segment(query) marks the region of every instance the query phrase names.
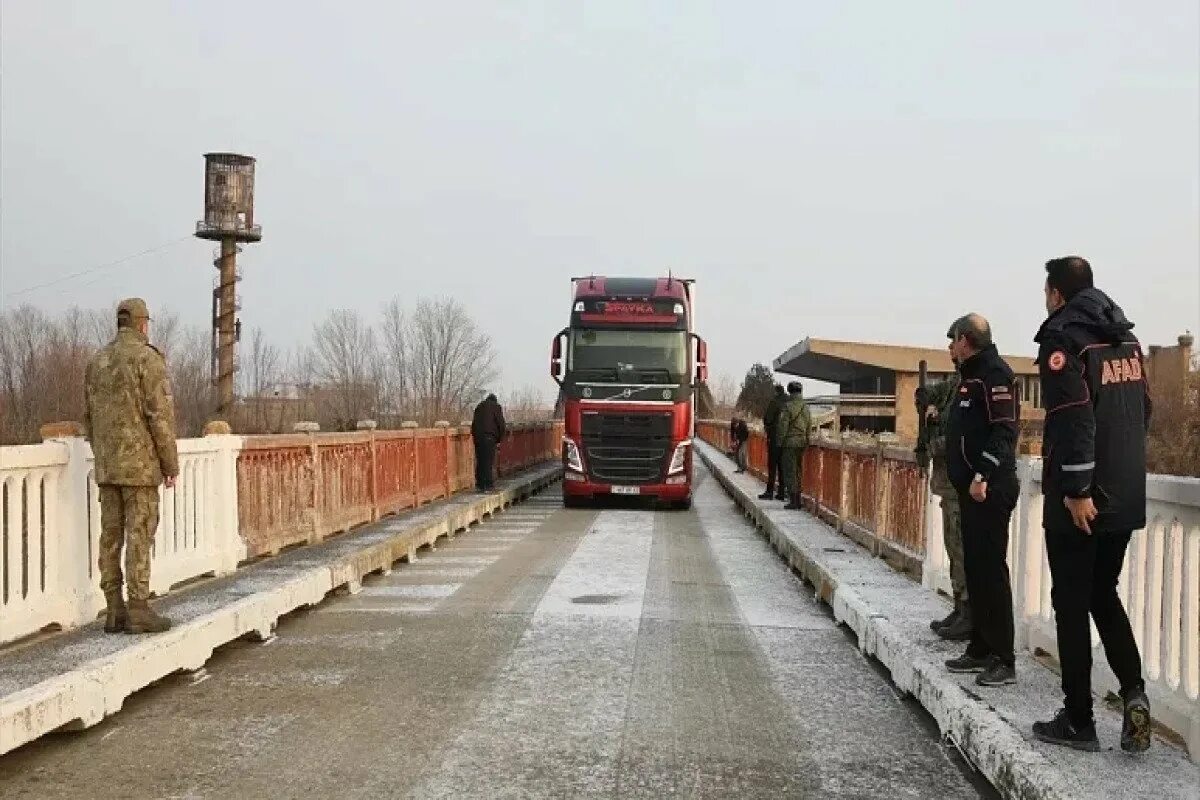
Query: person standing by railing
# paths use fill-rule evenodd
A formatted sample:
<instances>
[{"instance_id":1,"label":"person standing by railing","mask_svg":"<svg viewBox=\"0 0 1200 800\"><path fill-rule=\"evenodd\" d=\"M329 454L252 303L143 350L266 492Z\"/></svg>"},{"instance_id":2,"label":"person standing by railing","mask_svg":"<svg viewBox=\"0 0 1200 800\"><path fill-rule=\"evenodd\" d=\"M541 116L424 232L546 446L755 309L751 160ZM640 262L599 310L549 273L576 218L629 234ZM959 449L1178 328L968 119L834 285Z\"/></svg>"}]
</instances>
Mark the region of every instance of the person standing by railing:
<instances>
[{"instance_id":1,"label":"person standing by railing","mask_svg":"<svg viewBox=\"0 0 1200 800\"><path fill-rule=\"evenodd\" d=\"M159 484L172 488L179 473L173 404L163 356L148 340L150 318L146 303L138 297L122 301L117 308L117 336L93 358L87 366L85 384L86 424L95 459L95 474L101 509L101 531L98 562L101 586L106 598L105 632L151 633L169 630L171 622L149 607L151 549L159 521ZM128 607L122 595L121 551L124 546Z\"/></svg>"},{"instance_id":2,"label":"person standing by railing","mask_svg":"<svg viewBox=\"0 0 1200 800\"><path fill-rule=\"evenodd\" d=\"M960 378L955 360L956 371L947 378L926 389L917 388L917 404L927 420L916 445L915 457L922 470L928 472L931 492L939 497L942 515L944 544L950 563L950 574L954 603L953 611L944 619L931 621L931 629L942 638L951 641L969 641L973 629L969 596L966 580L961 523L961 512L957 491L950 481L947 469L945 430L952 406L957 400ZM947 333L947 338L954 339L954 331L952 327Z\"/></svg>"},{"instance_id":3,"label":"person standing by railing","mask_svg":"<svg viewBox=\"0 0 1200 800\"><path fill-rule=\"evenodd\" d=\"M945 663L951 672L977 673L976 685L993 687L1015 683L1014 624L1010 575L1007 560L1010 521L1019 495L1015 456L1019 421L1019 390L1014 373L997 352L988 321L976 313L959 318L951 328L950 354L959 365L961 382L946 425L947 473L959 495L967 586L972 603L973 631L966 653Z\"/></svg>"},{"instance_id":4,"label":"person standing by railing","mask_svg":"<svg viewBox=\"0 0 1200 800\"><path fill-rule=\"evenodd\" d=\"M1091 265L1083 258L1071 256L1046 262L1045 300L1048 317L1036 335L1042 394L1047 410L1044 424L1043 515L1065 704L1052 720L1032 726L1039 740L1091 751L1100 750L1093 719L1091 638L1088 614L1095 622L1109 663L1119 681L1125 714L1120 747L1129 752L1142 752L1150 748L1152 723L1137 643L1116 588L1132 533L1146 524L1146 434L1151 412L1141 348L1121 308L1094 286Z\"/></svg>"},{"instance_id":5,"label":"person standing by railing","mask_svg":"<svg viewBox=\"0 0 1200 800\"><path fill-rule=\"evenodd\" d=\"M507 428L502 408L495 394L489 394L475 408L471 425L476 461L476 489L480 492L492 491L495 484L495 465L498 443L504 438Z\"/></svg>"},{"instance_id":6,"label":"person standing by railing","mask_svg":"<svg viewBox=\"0 0 1200 800\"><path fill-rule=\"evenodd\" d=\"M788 399L781 411L776 437L782 453L781 460L782 480L787 489L790 499L784 509L795 510L802 509L802 488L803 454L809 443L812 423L810 413L803 397L803 386L798 382L790 382L787 388Z\"/></svg>"},{"instance_id":7,"label":"person standing by railing","mask_svg":"<svg viewBox=\"0 0 1200 800\"><path fill-rule=\"evenodd\" d=\"M786 398L785 389L779 384L775 384L773 397L768 403L763 415L763 421L766 444L768 452L768 465L766 491L759 495L759 499L768 500L774 499L786 500L784 486L780 466L782 450L776 439L779 420Z\"/></svg>"},{"instance_id":8,"label":"person standing by railing","mask_svg":"<svg viewBox=\"0 0 1200 800\"><path fill-rule=\"evenodd\" d=\"M731 435L737 468L736 473L746 473L748 464L748 451L750 432L747 423L740 417L734 417L731 423Z\"/></svg>"}]
</instances>

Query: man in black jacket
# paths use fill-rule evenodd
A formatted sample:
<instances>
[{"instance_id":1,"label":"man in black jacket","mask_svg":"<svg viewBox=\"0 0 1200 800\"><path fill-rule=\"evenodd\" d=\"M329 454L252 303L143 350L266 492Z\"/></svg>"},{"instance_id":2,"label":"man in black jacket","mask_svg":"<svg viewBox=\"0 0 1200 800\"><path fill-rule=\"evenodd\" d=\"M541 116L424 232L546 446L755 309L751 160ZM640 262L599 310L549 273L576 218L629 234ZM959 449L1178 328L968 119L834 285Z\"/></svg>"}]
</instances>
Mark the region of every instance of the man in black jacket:
<instances>
[{"instance_id":1,"label":"man in black jacket","mask_svg":"<svg viewBox=\"0 0 1200 800\"><path fill-rule=\"evenodd\" d=\"M786 401L786 394L782 385L775 384L775 393L764 411L763 422L768 452L768 468L766 490L758 499L768 500L773 499L786 500L781 473L782 448L776 441L775 435L783 405Z\"/></svg>"},{"instance_id":2,"label":"man in black jacket","mask_svg":"<svg viewBox=\"0 0 1200 800\"><path fill-rule=\"evenodd\" d=\"M472 425L472 435L475 449L476 469L476 489L481 492L493 490L495 481L495 458L497 446L506 434L506 424L501 406L494 394L489 394L474 410Z\"/></svg>"},{"instance_id":3,"label":"man in black jacket","mask_svg":"<svg viewBox=\"0 0 1200 800\"><path fill-rule=\"evenodd\" d=\"M1116 587L1132 532L1145 526L1146 486L1145 434L1151 414L1141 349L1120 307L1095 287L1088 261L1074 256L1047 261L1046 306L1049 315L1035 338L1039 345L1038 363L1046 412L1043 451L1043 523L1051 577L1065 706L1051 721L1035 723L1033 732L1041 740L1085 750L1100 750L1092 716L1090 615L1095 622L1109 663L1120 683L1125 708L1121 747L1135 753L1150 748L1151 721L1138 648Z\"/></svg>"},{"instance_id":4,"label":"man in black jacket","mask_svg":"<svg viewBox=\"0 0 1200 800\"><path fill-rule=\"evenodd\" d=\"M998 686L1015 683L1014 625L1007 553L1010 521L1020 492L1014 464L1019 420L1019 390L1013 372L997 352L987 320L974 313L958 319L951 328L950 354L958 362L961 381L946 424L947 476L959 495L966 578L973 614L973 631L965 655L945 662L951 672L976 672L978 686Z\"/></svg>"},{"instance_id":5,"label":"man in black jacket","mask_svg":"<svg viewBox=\"0 0 1200 800\"><path fill-rule=\"evenodd\" d=\"M737 473L746 473L748 464L748 448L750 433L748 426L742 418L736 416L731 422L731 436L735 459L737 464Z\"/></svg>"}]
</instances>

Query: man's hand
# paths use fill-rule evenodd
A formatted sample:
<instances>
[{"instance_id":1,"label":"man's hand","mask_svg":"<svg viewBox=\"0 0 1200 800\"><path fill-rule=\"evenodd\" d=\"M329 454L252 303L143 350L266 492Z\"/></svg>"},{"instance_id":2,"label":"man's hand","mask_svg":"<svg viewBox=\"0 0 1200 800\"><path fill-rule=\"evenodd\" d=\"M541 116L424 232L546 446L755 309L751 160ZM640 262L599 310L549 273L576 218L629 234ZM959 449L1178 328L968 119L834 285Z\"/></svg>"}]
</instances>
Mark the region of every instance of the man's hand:
<instances>
[{"instance_id":1,"label":"man's hand","mask_svg":"<svg viewBox=\"0 0 1200 800\"><path fill-rule=\"evenodd\" d=\"M985 501L987 497L987 487L988 485L986 481L974 481L970 486L970 495L973 500L981 503Z\"/></svg>"},{"instance_id":2,"label":"man's hand","mask_svg":"<svg viewBox=\"0 0 1200 800\"><path fill-rule=\"evenodd\" d=\"M1098 516L1098 511L1091 497L1076 498L1064 497L1064 504L1070 513L1075 526L1090 535L1092 532L1090 528L1090 522Z\"/></svg>"},{"instance_id":3,"label":"man's hand","mask_svg":"<svg viewBox=\"0 0 1200 800\"><path fill-rule=\"evenodd\" d=\"M177 478L174 476L169 476L164 479L164 487L167 489L172 489L176 486Z\"/></svg>"},{"instance_id":4,"label":"man's hand","mask_svg":"<svg viewBox=\"0 0 1200 800\"><path fill-rule=\"evenodd\" d=\"M925 416L926 420L931 421L937 421L939 415L938 411L935 407L931 406L925 411Z\"/></svg>"}]
</instances>

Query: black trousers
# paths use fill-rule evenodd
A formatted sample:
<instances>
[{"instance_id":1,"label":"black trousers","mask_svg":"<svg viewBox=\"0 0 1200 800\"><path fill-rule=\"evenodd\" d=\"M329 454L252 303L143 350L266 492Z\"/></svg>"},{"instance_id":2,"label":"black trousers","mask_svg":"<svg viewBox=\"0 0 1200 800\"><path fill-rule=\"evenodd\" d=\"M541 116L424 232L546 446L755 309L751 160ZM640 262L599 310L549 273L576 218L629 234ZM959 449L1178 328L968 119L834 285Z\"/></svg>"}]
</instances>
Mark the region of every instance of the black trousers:
<instances>
[{"instance_id":1,"label":"black trousers","mask_svg":"<svg viewBox=\"0 0 1200 800\"><path fill-rule=\"evenodd\" d=\"M992 475L985 502L974 501L968 491L959 490L965 572L973 625L973 632L967 652L976 657L994 656L1009 666L1015 665L1012 595L1007 555L1010 521L1017 502L1019 487L1015 472Z\"/></svg>"},{"instance_id":2,"label":"black trousers","mask_svg":"<svg viewBox=\"0 0 1200 800\"><path fill-rule=\"evenodd\" d=\"M782 494L781 460L782 456L782 447L774 442L774 431L766 431L768 455L768 471L766 485L766 494L774 493L777 485Z\"/></svg>"},{"instance_id":3,"label":"black trousers","mask_svg":"<svg viewBox=\"0 0 1200 800\"><path fill-rule=\"evenodd\" d=\"M497 447L497 439L487 436L478 436L474 438L475 456L475 480L477 489L486 490L494 487L495 479L495 459Z\"/></svg>"},{"instance_id":4,"label":"black trousers","mask_svg":"<svg viewBox=\"0 0 1200 800\"><path fill-rule=\"evenodd\" d=\"M1047 554L1053 583L1052 602L1055 610L1062 687L1068 716L1075 726L1085 726L1093 722L1093 700L1091 684L1092 654L1089 615L1095 622L1108 661L1120 683L1122 697L1144 688L1141 659L1128 617L1117 592L1118 581L1132 532L1096 532L1089 535L1069 523L1065 524L1046 508L1042 517L1050 522L1045 531ZM1046 497L1045 503L1062 503L1061 497Z\"/></svg>"}]
</instances>

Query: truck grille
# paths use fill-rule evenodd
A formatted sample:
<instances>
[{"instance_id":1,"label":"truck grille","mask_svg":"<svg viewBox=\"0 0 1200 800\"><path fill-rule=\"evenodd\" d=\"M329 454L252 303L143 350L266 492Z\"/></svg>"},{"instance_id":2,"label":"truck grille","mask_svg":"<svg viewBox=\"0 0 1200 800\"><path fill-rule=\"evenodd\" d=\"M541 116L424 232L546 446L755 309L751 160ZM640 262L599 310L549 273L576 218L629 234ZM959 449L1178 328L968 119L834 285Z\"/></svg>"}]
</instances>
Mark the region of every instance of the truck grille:
<instances>
[{"instance_id":1,"label":"truck grille","mask_svg":"<svg viewBox=\"0 0 1200 800\"><path fill-rule=\"evenodd\" d=\"M599 481L617 484L641 484L661 481L671 442L672 418L670 414L656 413L622 414L585 413L582 418L582 433L584 452L589 473Z\"/></svg>"}]
</instances>

